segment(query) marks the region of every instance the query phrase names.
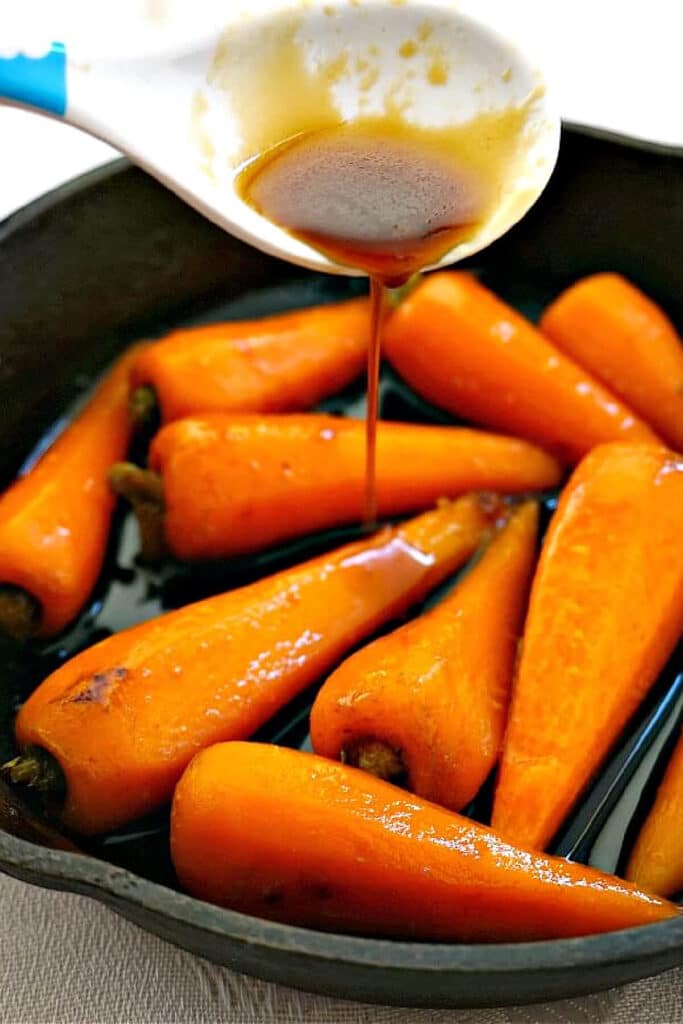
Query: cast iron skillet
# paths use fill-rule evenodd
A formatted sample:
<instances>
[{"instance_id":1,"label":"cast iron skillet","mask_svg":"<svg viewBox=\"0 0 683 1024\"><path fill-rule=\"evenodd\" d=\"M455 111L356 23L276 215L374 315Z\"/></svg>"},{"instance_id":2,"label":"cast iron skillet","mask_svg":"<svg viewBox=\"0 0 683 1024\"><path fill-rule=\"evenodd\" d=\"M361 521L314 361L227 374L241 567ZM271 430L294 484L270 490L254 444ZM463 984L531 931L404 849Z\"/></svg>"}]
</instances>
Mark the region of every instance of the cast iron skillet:
<instances>
[{"instance_id":1,"label":"cast iron skillet","mask_svg":"<svg viewBox=\"0 0 683 1024\"><path fill-rule=\"evenodd\" d=\"M348 293L353 284L316 278L253 251L209 225L138 169L120 161L70 183L15 214L0 227L0 485L7 483L45 432L120 348L136 337L159 332L171 323L224 314L239 315ZM157 819L88 847L90 857L73 852L5 788L0 788L0 869L23 880L93 896L144 928L196 954L259 977L331 995L400 1005L472 1007L569 997L627 982L683 963L683 918L639 929L580 939L488 946L381 941L326 934L262 921L212 907L175 891L165 852L164 826ZM558 169L545 195L528 217L476 264L488 282L531 315L569 280L598 269L614 269L631 276L683 324L683 153L565 127ZM555 850L614 869L624 841L624 817L637 823L639 794L656 783L683 707L683 662L679 651L606 767L556 842ZM0 756L11 751L11 722L15 702L44 669L101 632L112 585L132 588L123 603L132 619L298 557L296 546L246 566L219 567L201 575L142 576L126 553L126 522L119 521L114 551L93 603L77 627L44 651L0 651ZM385 373L385 416L426 419L436 416ZM305 733L305 706L294 708L271 728L269 738L298 745ZM351 391L330 408L357 411L358 392Z\"/></svg>"}]
</instances>

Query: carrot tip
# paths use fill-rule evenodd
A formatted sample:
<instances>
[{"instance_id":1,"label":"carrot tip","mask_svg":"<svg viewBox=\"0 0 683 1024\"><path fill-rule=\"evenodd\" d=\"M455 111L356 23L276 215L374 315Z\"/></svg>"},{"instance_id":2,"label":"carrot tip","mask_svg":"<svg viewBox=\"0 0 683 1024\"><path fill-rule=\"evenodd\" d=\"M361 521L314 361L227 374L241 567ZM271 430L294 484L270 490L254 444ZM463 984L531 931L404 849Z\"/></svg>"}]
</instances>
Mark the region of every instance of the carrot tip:
<instances>
[{"instance_id":1,"label":"carrot tip","mask_svg":"<svg viewBox=\"0 0 683 1024\"><path fill-rule=\"evenodd\" d=\"M32 595L22 588L11 585L0 585L0 633L17 640L25 640L34 635L38 628L41 616L40 604Z\"/></svg>"},{"instance_id":2,"label":"carrot tip","mask_svg":"<svg viewBox=\"0 0 683 1024\"><path fill-rule=\"evenodd\" d=\"M144 469L132 463L122 462L112 465L108 475L109 484L114 493L130 502L137 520L140 534L142 559L147 562L158 562L166 552L164 529L164 509L163 482L160 475L152 471Z\"/></svg>"},{"instance_id":3,"label":"carrot tip","mask_svg":"<svg viewBox=\"0 0 683 1024\"><path fill-rule=\"evenodd\" d=\"M359 740L343 751L343 761L385 781L394 781L405 776L406 770L400 752L384 741L371 738Z\"/></svg>"},{"instance_id":4,"label":"carrot tip","mask_svg":"<svg viewBox=\"0 0 683 1024\"><path fill-rule=\"evenodd\" d=\"M0 773L14 785L27 787L53 799L63 798L66 790L66 782L60 766L56 759L47 751L38 747L32 747L0 767Z\"/></svg>"}]
</instances>

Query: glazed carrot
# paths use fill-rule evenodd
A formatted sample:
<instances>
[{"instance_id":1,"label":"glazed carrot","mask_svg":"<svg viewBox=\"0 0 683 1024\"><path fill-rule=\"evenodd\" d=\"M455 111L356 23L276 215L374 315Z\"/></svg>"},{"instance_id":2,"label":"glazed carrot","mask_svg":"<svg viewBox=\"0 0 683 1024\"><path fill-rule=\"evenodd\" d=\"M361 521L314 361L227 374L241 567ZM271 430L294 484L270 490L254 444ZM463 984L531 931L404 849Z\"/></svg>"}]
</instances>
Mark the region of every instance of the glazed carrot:
<instances>
[{"instance_id":1,"label":"glazed carrot","mask_svg":"<svg viewBox=\"0 0 683 1024\"><path fill-rule=\"evenodd\" d=\"M197 750L221 740L248 737L293 697L324 674L351 647L422 596L463 563L502 509L494 499L469 496L404 524L226 594L204 600L112 636L75 657L45 680L22 707L16 721L16 741L27 753L6 767L11 779L54 790L61 774L66 791L62 820L78 832L102 832L143 814L169 799L183 769Z\"/></svg>"},{"instance_id":2,"label":"glazed carrot","mask_svg":"<svg viewBox=\"0 0 683 1024\"><path fill-rule=\"evenodd\" d=\"M193 761L177 787L172 810L171 851L179 881L192 895L245 913L320 929L384 936L451 941L515 941L582 935L675 918L678 908L614 878L578 864L516 849L485 827L401 791L390 784L348 766L289 749L253 743L223 743L201 753Z\"/></svg>"},{"instance_id":3,"label":"glazed carrot","mask_svg":"<svg viewBox=\"0 0 683 1024\"><path fill-rule=\"evenodd\" d=\"M361 520L364 507L365 459L365 427L362 421L311 414L264 417L203 416L179 421L163 428L152 444L149 459L152 473L127 465L115 467L110 475L114 488L142 509L142 539L148 549L150 539L145 514L157 494L163 491L163 507L157 504L168 549L179 559L207 559L254 551L291 537ZM455 497L475 489L509 493L539 490L557 485L561 475L559 464L548 454L526 442L463 428L380 422L377 445L378 508L381 516L399 515L427 508L443 497Z\"/></svg>"},{"instance_id":4,"label":"glazed carrot","mask_svg":"<svg viewBox=\"0 0 683 1024\"><path fill-rule=\"evenodd\" d=\"M545 539L532 591L493 811L492 825L513 842L544 849L656 678L683 629L683 562L675 556L683 529L683 462L664 448L616 443L598 447L581 463L565 489Z\"/></svg>"},{"instance_id":5,"label":"glazed carrot","mask_svg":"<svg viewBox=\"0 0 683 1024\"><path fill-rule=\"evenodd\" d=\"M534 326L467 273L442 272L427 277L400 305L387 322L384 343L386 355L400 374L424 397L458 416L541 443L571 463L577 461L596 444L613 440L656 441L650 429L584 370L553 346Z\"/></svg>"},{"instance_id":6,"label":"glazed carrot","mask_svg":"<svg viewBox=\"0 0 683 1024\"><path fill-rule=\"evenodd\" d=\"M353 764L385 779L406 778L408 788L421 797L457 811L474 797L497 761L503 737L517 645L534 561L539 507L530 501L517 509L478 563L435 609L363 648L341 664L320 689L311 714L311 737L316 754Z\"/></svg>"},{"instance_id":7,"label":"glazed carrot","mask_svg":"<svg viewBox=\"0 0 683 1024\"><path fill-rule=\"evenodd\" d=\"M146 348L133 366L131 407L136 418L144 418L158 402L164 422L200 412L282 412L306 409L343 388L363 371L369 338L369 307L366 297L338 303L282 313L257 320L223 323L178 330Z\"/></svg>"},{"instance_id":8,"label":"glazed carrot","mask_svg":"<svg viewBox=\"0 0 683 1024\"><path fill-rule=\"evenodd\" d=\"M659 307L627 280L615 273L601 273L583 279L566 290L546 309L540 322L541 329L556 346L592 373L653 427L662 438L677 451L683 451L683 341L668 318Z\"/></svg>"},{"instance_id":9,"label":"glazed carrot","mask_svg":"<svg viewBox=\"0 0 683 1024\"><path fill-rule=\"evenodd\" d=\"M675 748L651 810L637 839L628 864L626 877L645 889L663 895L673 895L683 891L683 732Z\"/></svg>"},{"instance_id":10,"label":"glazed carrot","mask_svg":"<svg viewBox=\"0 0 683 1024\"><path fill-rule=\"evenodd\" d=\"M129 373L139 348L121 357L88 404L33 467L0 497L0 631L17 637L55 634L68 625L86 603L99 574L104 558L114 500L107 482L107 473L112 461L125 456L131 431L127 408Z\"/></svg>"}]
</instances>

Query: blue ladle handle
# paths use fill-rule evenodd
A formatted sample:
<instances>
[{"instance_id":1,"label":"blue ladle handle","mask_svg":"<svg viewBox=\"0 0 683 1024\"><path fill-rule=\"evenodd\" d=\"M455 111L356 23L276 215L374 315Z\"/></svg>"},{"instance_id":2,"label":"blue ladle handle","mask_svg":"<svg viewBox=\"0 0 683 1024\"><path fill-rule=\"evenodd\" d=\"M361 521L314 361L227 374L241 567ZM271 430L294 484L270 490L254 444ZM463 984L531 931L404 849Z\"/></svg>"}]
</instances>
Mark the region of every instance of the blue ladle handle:
<instances>
[{"instance_id":1,"label":"blue ladle handle","mask_svg":"<svg viewBox=\"0 0 683 1024\"><path fill-rule=\"evenodd\" d=\"M67 90L66 75L67 63L65 46L61 43L55 42L44 56L30 57L21 54L8 58L0 57L0 99L28 106L55 115L64 116L67 106Z\"/></svg>"}]
</instances>

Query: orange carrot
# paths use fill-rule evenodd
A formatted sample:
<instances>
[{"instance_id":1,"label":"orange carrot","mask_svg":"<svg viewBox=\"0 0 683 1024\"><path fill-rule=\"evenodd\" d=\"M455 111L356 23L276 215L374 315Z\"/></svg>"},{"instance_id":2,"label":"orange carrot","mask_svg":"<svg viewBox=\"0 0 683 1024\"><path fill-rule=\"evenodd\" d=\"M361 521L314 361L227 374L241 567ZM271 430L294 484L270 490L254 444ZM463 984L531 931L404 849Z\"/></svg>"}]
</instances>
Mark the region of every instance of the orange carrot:
<instances>
[{"instance_id":1,"label":"orange carrot","mask_svg":"<svg viewBox=\"0 0 683 1024\"><path fill-rule=\"evenodd\" d=\"M657 794L654 804L637 839L628 864L626 877L645 889L663 895L672 895L683 891L683 736L682 732Z\"/></svg>"},{"instance_id":2,"label":"orange carrot","mask_svg":"<svg viewBox=\"0 0 683 1024\"><path fill-rule=\"evenodd\" d=\"M224 743L204 751L195 758L178 785L173 802L171 840L172 857L180 883L194 896L242 912L313 928L384 936L450 941L507 941L544 939L620 929L676 917L678 908L605 874L567 861L516 849L487 828L395 789L391 784L344 765L289 749L253 743Z\"/></svg>"},{"instance_id":3,"label":"orange carrot","mask_svg":"<svg viewBox=\"0 0 683 1024\"><path fill-rule=\"evenodd\" d=\"M408 296L388 320L384 342L386 354L397 370L422 396L460 417L530 439L547 447L572 463L598 443L615 440L656 441L653 431L584 370L553 346L535 327L467 273L442 272L428 277Z\"/></svg>"},{"instance_id":4,"label":"orange carrot","mask_svg":"<svg viewBox=\"0 0 683 1024\"><path fill-rule=\"evenodd\" d=\"M520 634L534 559L539 507L530 501L516 510L475 567L435 609L355 653L334 672L320 690L311 714L311 732L314 750L325 757L341 759L387 779L406 776L408 788L420 796L456 811L465 806L477 793L498 759L505 725L518 638Z\"/></svg>"},{"instance_id":5,"label":"orange carrot","mask_svg":"<svg viewBox=\"0 0 683 1024\"><path fill-rule=\"evenodd\" d=\"M540 322L541 329L560 349L592 373L651 425L664 440L676 450L683 451L683 341L670 321L658 306L619 274L602 273L585 278L564 291L546 310Z\"/></svg>"},{"instance_id":6,"label":"orange carrot","mask_svg":"<svg viewBox=\"0 0 683 1024\"><path fill-rule=\"evenodd\" d=\"M223 323L178 330L148 347L134 364L132 406L135 415L148 416L150 404L158 403L164 422L200 412L282 412L306 409L343 388L363 371L369 340L369 307L366 297L338 303L282 313L257 320Z\"/></svg>"},{"instance_id":7,"label":"orange carrot","mask_svg":"<svg viewBox=\"0 0 683 1024\"><path fill-rule=\"evenodd\" d=\"M156 437L150 450L151 473L129 465L114 467L110 477L116 490L142 509L142 547L150 547L145 515L156 494L163 492L163 510L157 505L167 546L180 559L208 559L258 550L290 537L361 520L364 506L365 430L361 421L308 414L276 417L228 417L216 415L188 419L168 425ZM377 490L380 516L405 514L432 506L440 497L456 497L469 491L526 492L556 486L562 473L553 457L526 442L467 429L396 423L380 423L377 444Z\"/></svg>"},{"instance_id":8,"label":"orange carrot","mask_svg":"<svg viewBox=\"0 0 683 1024\"><path fill-rule=\"evenodd\" d=\"M683 462L664 448L614 443L596 448L579 466L564 491L545 540L532 592L493 811L493 827L516 843L544 849L658 675L683 629L683 563L675 555L683 528Z\"/></svg>"},{"instance_id":9,"label":"orange carrot","mask_svg":"<svg viewBox=\"0 0 683 1024\"><path fill-rule=\"evenodd\" d=\"M9 778L53 790L60 773L67 789L62 821L84 834L105 831L143 814L166 801L191 757L200 749L221 740L247 738L285 704L332 667L347 650L425 594L464 562L501 509L495 501L470 496L376 535L234 591L193 604L110 637L73 658L44 681L20 710L16 723L16 739L27 754L8 765Z\"/></svg>"},{"instance_id":10,"label":"orange carrot","mask_svg":"<svg viewBox=\"0 0 683 1024\"><path fill-rule=\"evenodd\" d=\"M135 349L121 358L88 404L33 467L0 497L0 631L20 638L31 634L51 635L59 632L76 616L86 602L97 579L104 558L114 500L107 483L107 473L112 461L123 457L128 447L131 430L127 409L129 370L140 349Z\"/></svg>"}]
</instances>

